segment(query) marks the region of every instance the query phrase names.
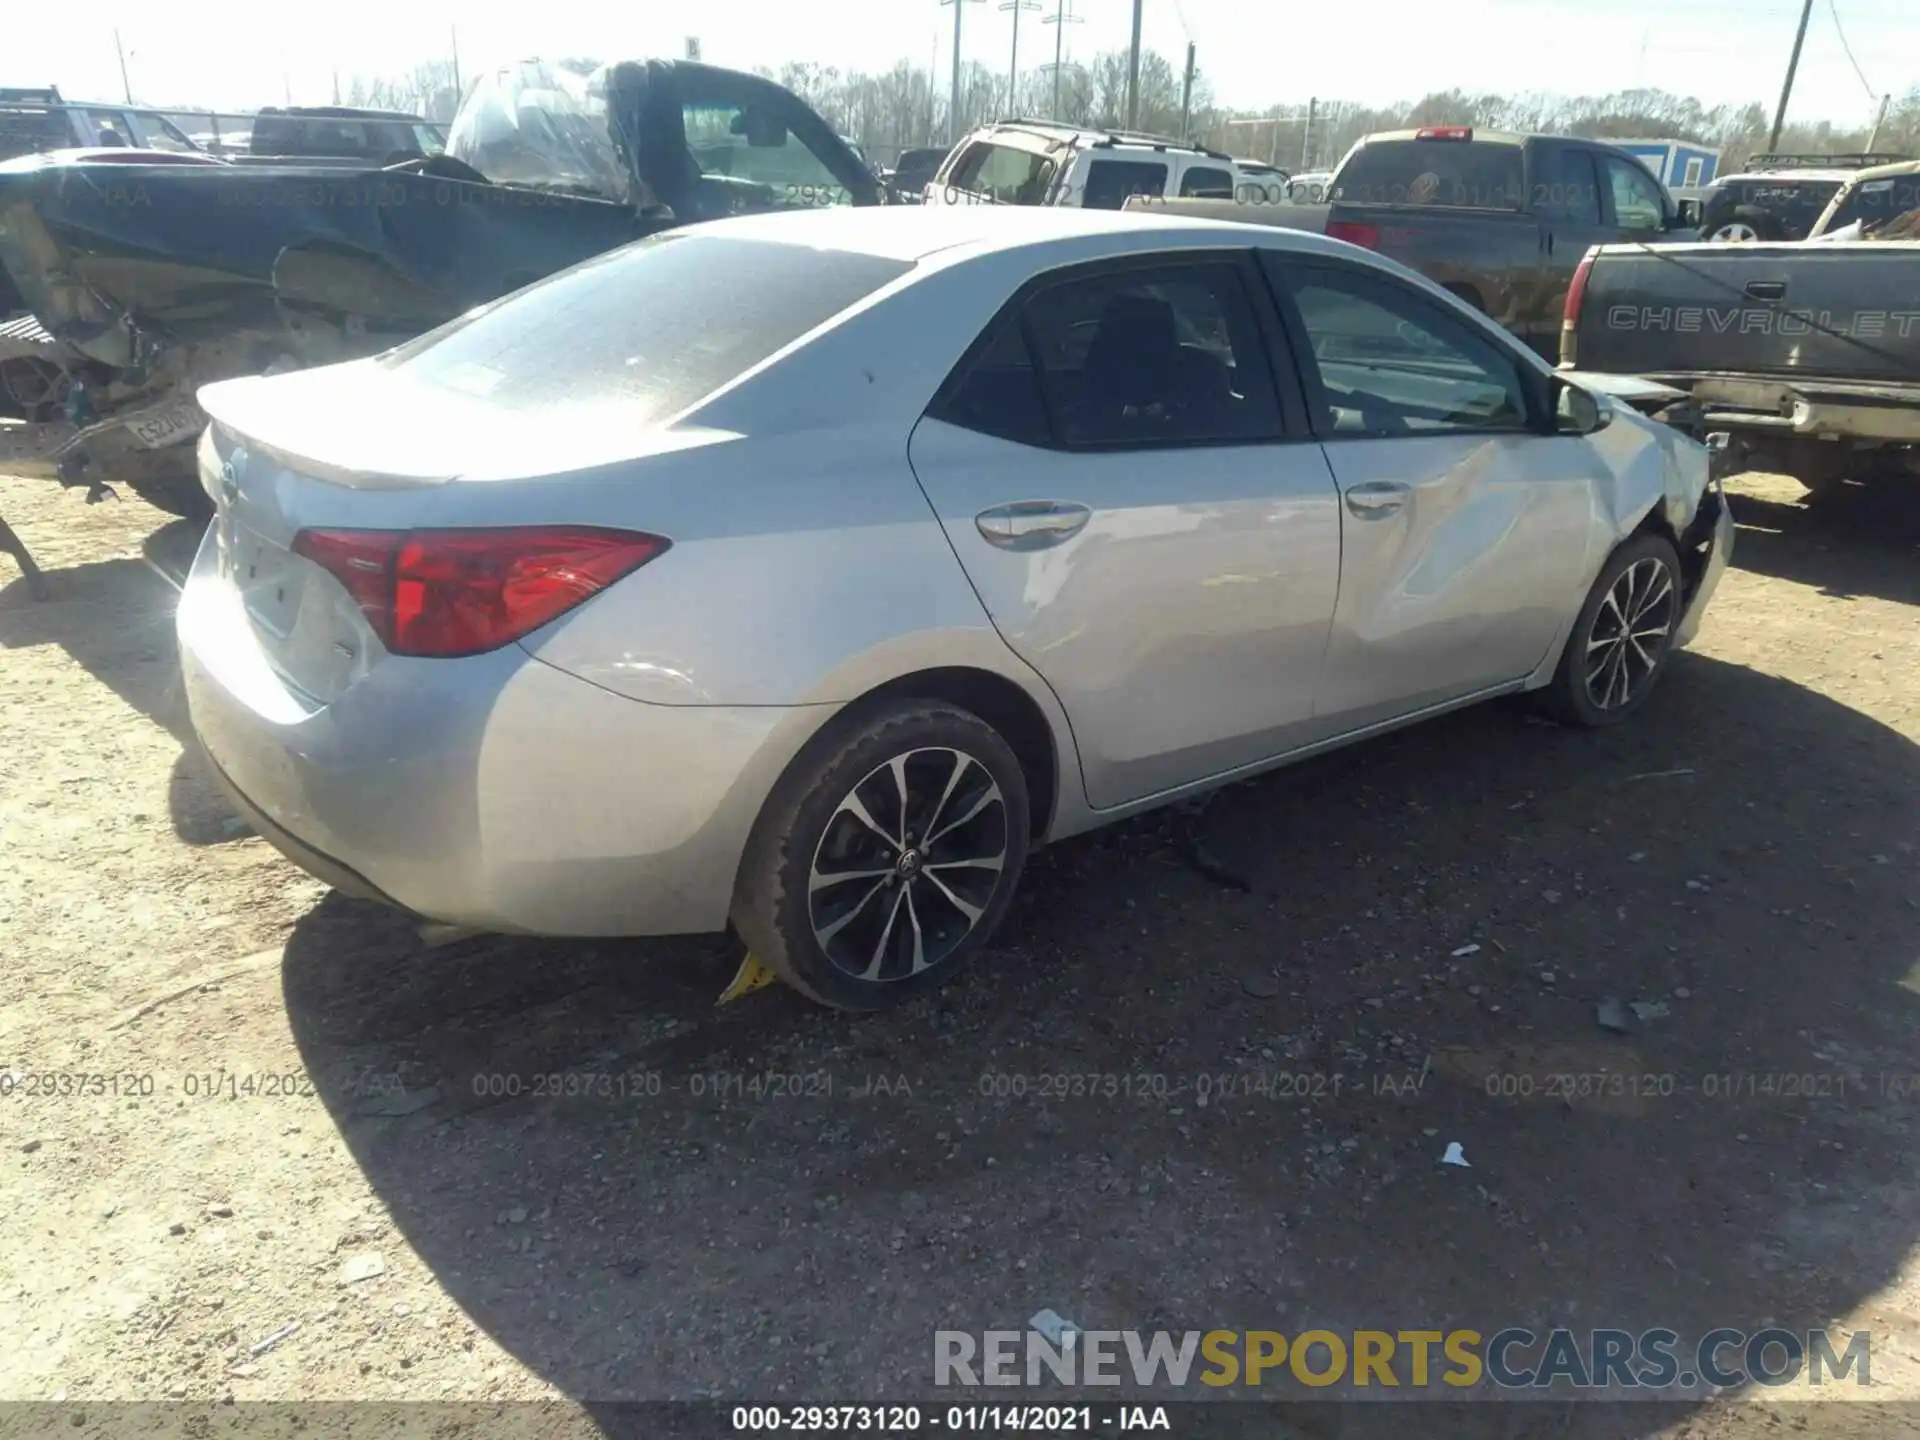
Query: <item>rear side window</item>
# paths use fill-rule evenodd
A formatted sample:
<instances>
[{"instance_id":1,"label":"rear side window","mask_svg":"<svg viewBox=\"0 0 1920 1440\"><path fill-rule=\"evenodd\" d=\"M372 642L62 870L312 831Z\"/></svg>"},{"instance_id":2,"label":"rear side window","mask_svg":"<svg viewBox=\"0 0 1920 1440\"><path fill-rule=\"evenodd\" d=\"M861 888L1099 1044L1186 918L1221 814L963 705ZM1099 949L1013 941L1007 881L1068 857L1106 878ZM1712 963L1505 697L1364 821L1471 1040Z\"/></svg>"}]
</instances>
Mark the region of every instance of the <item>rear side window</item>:
<instances>
[{"instance_id":1,"label":"rear side window","mask_svg":"<svg viewBox=\"0 0 1920 1440\"><path fill-rule=\"evenodd\" d=\"M1234 199L1233 177L1227 172L1213 167L1190 166L1182 174L1179 193L1183 197L1192 197Z\"/></svg>"},{"instance_id":2,"label":"rear side window","mask_svg":"<svg viewBox=\"0 0 1920 1440\"><path fill-rule=\"evenodd\" d=\"M1129 161L1093 159L1089 165L1081 203L1084 208L1123 209L1127 198L1134 195L1161 197L1166 194L1167 166L1160 162Z\"/></svg>"},{"instance_id":3,"label":"rear side window","mask_svg":"<svg viewBox=\"0 0 1920 1440\"><path fill-rule=\"evenodd\" d=\"M1544 218L1598 226L1601 221L1600 198L1593 157L1587 150L1565 146L1551 146L1538 155L1532 188L1533 209Z\"/></svg>"},{"instance_id":4,"label":"rear side window","mask_svg":"<svg viewBox=\"0 0 1920 1440\"><path fill-rule=\"evenodd\" d=\"M960 380L930 411L933 418L998 438L1030 445L1049 445L1051 438L1049 421L1038 377L1017 316L1001 320L998 333L977 357Z\"/></svg>"},{"instance_id":5,"label":"rear side window","mask_svg":"<svg viewBox=\"0 0 1920 1440\"><path fill-rule=\"evenodd\" d=\"M1000 203L1033 205L1043 203L1056 170L1055 162L1039 154L982 141L968 148L955 163L945 182L949 188L984 196Z\"/></svg>"},{"instance_id":6,"label":"rear side window","mask_svg":"<svg viewBox=\"0 0 1920 1440\"><path fill-rule=\"evenodd\" d=\"M1349 159L1335 178L1329 198L1335 203L1439 206L1512 210L1523 210L1526 197L1521 148L1516 145L1453 140L1382 141L1361 146Z\"/></svg>"},{"instance_id":7,"label":"rear side window","mask_svg":"<svg viewBox=\"0 0 1920 1440\"><path fill-rule=\"evenodd\" d=\"M680 412L912 268L910 263L887 258L682 231L660 235L584 263L402 346L381 362L410 379L513 410L615 407L634 426L660 422Z\"/></svg>"},{"instance_id":8,"label":"rear side window","mask_svg":"<svg viewBox=\"0 0 1920 1440\"><path fill-rule=\"evenodd\" d=\"M1052 285L1028 302L1025 319L1061 441L1070 446L1152 446L1272 440L1283 433L1274 384L1255 315L1235 263L1223 261L1149 268L1131 267Z\"/></svg>"}]
</instances>

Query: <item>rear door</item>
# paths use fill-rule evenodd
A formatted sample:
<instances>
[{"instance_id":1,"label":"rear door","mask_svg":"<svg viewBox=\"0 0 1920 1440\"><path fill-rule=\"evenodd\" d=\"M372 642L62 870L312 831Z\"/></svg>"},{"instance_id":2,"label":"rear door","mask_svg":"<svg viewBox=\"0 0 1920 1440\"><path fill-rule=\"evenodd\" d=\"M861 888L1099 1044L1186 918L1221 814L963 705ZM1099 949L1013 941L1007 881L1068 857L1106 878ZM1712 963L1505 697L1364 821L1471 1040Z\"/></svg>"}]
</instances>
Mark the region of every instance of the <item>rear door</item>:
<instances>
[{"instance_id":1,"label":"rear door","mask_svg":"<svg viewBox=\"0 0 1920 1440\"><path fill-rule=\"evenodd\" d=\"M1537 348L1549 352L1557 340L1571 278L1589 247L1610 242L1617 233L1604 222L1601 178L1593 151L1585 147L1544 140L1530 147L1530 200L1540 226L1541 266L1535 319L1526 337Z\"/></svg>"},{"instance_id":2,"label":"rear door","mask_svg":"<svg viewBox=\"0 0 1920 1440\"><path fill-rule=\"evenodd\" d=\"M1163 198L1168 194L1169 164L1163 159L1110 158L1093 151L1086 157L1084 181L1076 201L1084 208L1122 210L1128 198L1135 195ZM1075 203L1073 196L1066 203Z\"/></svg>"},{"instance_id":3,"label":"rear door","mask_svg":"<svg viewBox=\"0 0 1920 1440\"><path fill-rule=\"evenodd\" d=\"M1609 475L1588 439L1551 433L1542 414L1546 386L1512 351L1434 300L1385 274L1268 251L1262 254L1293 329L1309 410L1340 491L1343 557L1340 590L1318 702L1320 721L1332 732L1361 728L1521 679L1539 666L1579 598L1588 571L1593 489Z\"/></svg>"},{"instance_id":4,"label":"rear door","mask_svg":"<svg viewBox=\"0 0 1920 1440\"><path fill-rule=\"evenodd\" d=\"M1338 497L1322 448L1307 434L1297 390L1277 393L1262 317L1272 318L1264 287L1245 252L1208 252L1099 263L1046 278L1007 308L959 367L910 439L910 463L998 632L1056 691L1073 727L1090 804L1107 809L1254 762L1300 744L1309 722L1340 576Z\"/></svg>"}]
</instances>

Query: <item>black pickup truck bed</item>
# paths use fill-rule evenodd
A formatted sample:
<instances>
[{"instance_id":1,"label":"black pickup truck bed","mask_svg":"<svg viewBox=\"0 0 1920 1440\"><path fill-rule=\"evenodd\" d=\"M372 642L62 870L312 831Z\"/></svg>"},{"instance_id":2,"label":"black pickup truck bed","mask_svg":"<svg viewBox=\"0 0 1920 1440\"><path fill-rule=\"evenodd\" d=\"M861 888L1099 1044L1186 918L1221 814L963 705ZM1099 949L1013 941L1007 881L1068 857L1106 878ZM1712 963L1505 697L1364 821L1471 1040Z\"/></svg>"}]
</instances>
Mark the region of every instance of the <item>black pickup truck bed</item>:
<instances>
[{"instance_id":1,"label":"black pickup truck bed","mask_svg":"<svg viewBox=\"0 0 1920 1440\"><path fill-rule=\"evenodd\" d=\"M1685 422L1705 434L1725 434L1734 460L1795 475L1813 486L1853 473L1911 470L1912 447L1920 443L1920 242L1817 242L1596 247L1588 253L1568 302L1559 360L1584 371L1643 376L1689 392Z\"/></svg>"}]
</instances>

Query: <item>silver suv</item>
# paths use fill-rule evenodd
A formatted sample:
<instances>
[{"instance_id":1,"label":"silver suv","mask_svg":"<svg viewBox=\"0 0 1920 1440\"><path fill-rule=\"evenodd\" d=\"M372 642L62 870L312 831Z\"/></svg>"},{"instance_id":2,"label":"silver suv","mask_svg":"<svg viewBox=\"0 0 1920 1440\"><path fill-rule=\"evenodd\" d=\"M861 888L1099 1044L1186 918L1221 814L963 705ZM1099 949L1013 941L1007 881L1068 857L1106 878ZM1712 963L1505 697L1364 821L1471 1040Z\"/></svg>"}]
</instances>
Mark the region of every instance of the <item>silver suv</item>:
<instances>
[{"instance_id":1,"label":"silver suv","mask_svg":"<svg viewBox=\"0 0 1920 1440\"><path fill-rule=\"evenodd\" d=\"M1286 173L1165 136L1081 128L1047 121L1019 119L1000 122L975 130L953 148L925 191L925 202L934 205L1002 204L1074 206L1121 210L1130 196L1213 198L1278 204L1286 198Z\"/></svg>"}]
</instances>

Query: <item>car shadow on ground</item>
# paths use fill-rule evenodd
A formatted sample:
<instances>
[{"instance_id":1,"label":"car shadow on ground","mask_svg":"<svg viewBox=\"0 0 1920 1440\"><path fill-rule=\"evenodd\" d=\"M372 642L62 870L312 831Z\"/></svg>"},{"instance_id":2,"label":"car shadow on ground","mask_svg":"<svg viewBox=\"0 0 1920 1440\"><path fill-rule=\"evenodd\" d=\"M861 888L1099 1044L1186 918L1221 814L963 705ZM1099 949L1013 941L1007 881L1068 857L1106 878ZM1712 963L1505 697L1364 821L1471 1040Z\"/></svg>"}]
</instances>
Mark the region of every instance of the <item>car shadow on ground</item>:
<instances>
[{"instance_id":1,"label":"car shadow on ground","mask_svg":"<svg viewBox=\"0 0 1920 1440\"><path fill-rule=\"evenodd\" d=\"M122 558L48 570L48 597L35 601L23 580L0 589L0 651L56 644L121 701L168 732L181 747L169 783L169 810L176 836L193 845L217 844L251 834L218 787L193 735L183 696L173 624L176 597L205 526L182 518L159 527L143 541L141 558Z\"/></svg>"},{"instance_id":2,"label":"car shadow on ground","mask_svg":"<svg viewBox=\"0 0 1920 1440\"><path fill-rule=\"evenodd\" d=\"M283 989L295 1036L350 1147L407 1240L472 1319L564 1394L596 1403L713 1394L759 1401L930 1398L934 1330L1017 1326L1046 1306L1091 1329L1594 1328L1806 1330L1859 1307L1896 1276L1920 1226L1902 1078L1920 1073L1913 931L1920 750L1894 730L1792 683L1697 656L1682 656L1648 710L1620 730L1573 733L1484 706L1225 791L1201 817L1163 812L1038 853L997 948L946 988L900 1012L859 1019L827 1014L776 988L712 1009L737 955L721 940L560 943L487 938L423 952L403 921L333 896L298 923L284 954ZM1672 1408L1580 1406L1551 1433L1632 1437L1674 1422ZM1374 1406L1350 1406L1310 1433L1351 1435L1389 1420ZM1620 1034L1596 1022L1607 1001L1639 1002ZM1437 1163L1458 1140L1472 1169Z\"/></svg>"},{"instance_id":3,"label":"car shadow on ground","mask_svg":"<svg viewBox=\"0 0 1920 1440\"><path fill-rule=\"evenodd\" d=\"M1837 597L1868 596L1920 605L1920 475L1868 483L1844 483L1817 497L1782 498L1779 488L1771 485L1762 494L1741 493L1737 480L1730 502L1737 525L1736 562L1742 569L1804 583Z\"/></svg>"}]
</instances>

